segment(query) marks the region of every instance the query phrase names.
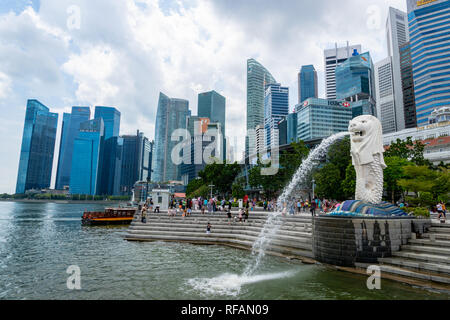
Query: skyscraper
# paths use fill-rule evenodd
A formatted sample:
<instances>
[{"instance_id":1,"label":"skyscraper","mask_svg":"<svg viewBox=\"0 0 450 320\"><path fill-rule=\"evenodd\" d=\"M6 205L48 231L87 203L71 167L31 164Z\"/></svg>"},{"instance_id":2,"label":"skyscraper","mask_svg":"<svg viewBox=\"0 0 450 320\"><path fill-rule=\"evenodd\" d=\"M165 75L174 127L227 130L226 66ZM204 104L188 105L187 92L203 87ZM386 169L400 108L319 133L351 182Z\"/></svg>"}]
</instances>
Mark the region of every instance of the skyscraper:
<instances>
[{"instance_id":1,"label":"skyscraper","mask_svg":"<svg viewBox=\"0 0 450 320\"><path fill-rule=\"evenodd\" d=\"M318 79L317 72L312 64L306 66L302 66L300 71L298 75L298 103L300 104L304 101L309 98L318 98Z\"/></svg>"},{"instance_id":2,"label":"skyscraper","mask_svg":"<svg viewBox=\"0 0 450 320\"><path fill-rule=\"evenodd\" d=\"M267 69L254 59L249 59L247 62L247 131L251 130L255 130L258 125L264 126L264 106L265 86L268 84L277 83L274 78ZM251 134L246 137L246 155L255 153L256 145L256 136Z\"/></svg>"},{"instance_id":3,"label":"skyscraper","mask_svg":"<svg viewBox=\"0 0 450 320\"><path fill-rule=\"evenodd\" d=\"M350 107L350 103L341 101L323 99L309 98L296 108L297 116L297 140L300 140L308 142L322 139L337 133L347 131L349 122L353 118L352 111Z\"/></svg>"},{"instance_id":4,"label":"skyscraper","mask_svg":"<svg viewBox=\"0 0 450 320\"><path fill-rule=\"evenodd\" d=\"M211 123L220 123L222 132L221 133L222 137L225 139L226 111L226 99L221 95L215 91L209 91L211 92L200 93L198 96L198 117L209 118ZM226 144L225 140L222 142L223 147L222 154L225 159L226 155Z\"/></svg>"},{"instance_id":5,"label":"skyscraper","mask_svg":"<svg viewBox=\"0 0 450 320\"><path fill-rule=\"evenodd\" d=\"M66 113L63 114L63 120L61 134L59 154L55 189L62 190L70 185L70 173L72 161L74 139L78 136L81 123L90 120L90 107L72 107L72 110L70 114Z\"/></svg>"},{"instance_id":6,"label":"skyscraper","mask_svg":"<svg viewBox=\"0 0 450 320\"><path fill-rule=\"evenodd\" d=\"M94 119L103 118L105 132L104 139L106 140L112 137L119 137L120 127L120 122L121 114L116 108L112 107L96 106L95 109L95 114Z\"/></svg>"},{"instance_id":7,"label":"skyscraper","mask_svg":"<svg viewBox=\"0 0 450 320\"><path fill-rule=\"evenodd\" d=\"M80 128L78 136L75 140L74 143L73 155L69 190L71 194L92 195L96 195L100 193L101 175L103 159L104 135L104 125L102 117L96 119L87 121L80 124Z\"/></svg>"},{"instance_id":8,"label":"skyscraper","mask_svg":"<svg viewBox=\"0 0 450 320\"><path fill-rule=\"evenodd\" d=\"M289 111L289 87L283 87L279 84L267 84L265 89L264 106L265 115L264 120L264 127L266 134L266 147L269 148L273 147L277 147L279 142L278 131L278 124L282 119L288 115Z\"/></svg>"},{"instance_id":9,"label":"skyscraper","mask_svg":"<svg viewBox=\"0 0 450 320\"><path fill-rule=\"evenodd\" d=\"M377 114L382 124L383 133L397 132L396 119L396 106L394 93L392 57L389 57L375 64L376 99L377 107Z\"/></svg>"},{"instance_id":10,"label":"skyscraper","mask_svg":"<svg viewBox=\"0 0 450 320\"><path fill-rule=\"evenodd\" d=\"M123 152L123 139L119 137L112 137L104 141L102 152L102 156L101 173L98 179L99 180L98 193L100 195L119 195L120 193L121 172L122 168Z\"/></svg>"},{"instance_id":11,"label":"skyscraper","mask_svg":"<svg viewBox=\"0 0 450 320\"><path fill-rule=\"evenodd\" d=\"M449 18L450 0L420 1L408 0L407 5L408 10L409 32L416 105L417 125L422 126L427 124L429 116L433 110L450 104L450 39L449 35L450 25Z\"/></svg>"},{"instance_id":12,"label":"skyscraper","mask_svg":"<svg viewBox=\"0 0 450 320\"><path fill-rule=\"evenodd\" d=\"M155 146L152 166L153 170L152 180L155 182L164 182L176 180L181 181L181 173L178 165L175 164L171 156L172 151L174 147L178 142L171 141L171 137L174 130L179 129L186 129L186 118L190 116L189 103L187 100L177 99L170 98L162 93L160 93L155 128Z\"/></svg>"},{"instance_id":13,"label":"skyscraper","mask_svg":"<svg viewBox=\"0 0 450 320\"><path fill-rule=\"evenodd\" d=\"M409 41L408 24L407 14L400 10L390 7L386 24L387 40L388 55L391 59L392 79L392 91L394 102L394 110L393 119L387 121L394 122L395 131L399 131L405 129L405 117L402 85L400 55L400 46L401 46Z\"/></svg>"},{"instance_id":14,"label":"skyscraper","mask_svg":"<svg viewBox=\"0 0 450 320\"><path fill-rule=\"evenodd\" d=\"M123 152L120 189L121 193L127 195L131 195L133 186L139 181L147 181L147 177L151 177L151 159L153 148L153 143L146 138L142 132L137 131L137 135L128 135L122 136L123 142Z\"/></svg>"},{"instance_id":15,"label":"skyscraper","mask_svg":"<svg viewBox=\"0 0 450 320\"><path fill-rule=\"evenodd\" d=\"M326 93L327 99L336 99L336 78L335 71L337 66L342 63L346 61L352 54L356 49L358 52L362 52L361 45L355 45L349 46L348 42L346 47L338 47L336 42L335 48L331 49L324 50L325 72L326 80Z\"/></svg>"},{"instance_id":16,"label":"skyscraper","mask_svg":"<svg viewBox=\"0 0 450 320\"><path fill-rule=\"evenodd\" d=\"M16 191L17 194L22 194L31 189L42 189L50 187L56 136L58 118L58 114L49 112L48 108L37 100L28 100L27 105L19 164Z\"/></svg>"},{"instance_id":17,"label":"skyscraper","mask_svg":"<svg viewBox=\"0 0 450 320\"><path fill-rule=\"evenodd\" d=\"M337 100L345 100L351 103L353 117L365 114L377 116L376 107L374 76L374 67L369 52L360 54L355 50L352 56L336 67L336 94Z\"/></svg>"},{"instance_id":18,"label":"skyscraper","mask_svg":"<svg viewBox=\"0 0 450 320\"><path fill-rule=\"evenodd\" d=\"M405 127L406 129L413 128L417 127L416 109L414 88L413 71L412 67L411 50L409 42L408 42L400 46L400 59L401 71L402 83L403 99L404 109Z\"/></svg>"}]
</instances>

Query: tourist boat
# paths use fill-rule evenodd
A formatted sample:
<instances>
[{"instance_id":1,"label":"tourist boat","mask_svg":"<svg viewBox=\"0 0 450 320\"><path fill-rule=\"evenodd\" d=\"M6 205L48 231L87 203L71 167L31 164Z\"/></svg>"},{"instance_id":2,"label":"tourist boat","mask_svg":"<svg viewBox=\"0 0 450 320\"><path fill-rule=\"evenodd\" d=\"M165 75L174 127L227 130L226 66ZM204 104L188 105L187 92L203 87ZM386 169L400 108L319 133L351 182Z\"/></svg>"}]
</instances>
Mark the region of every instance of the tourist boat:
<instances>
[{"instance_id":1,"label":"tourist boat","mask_svg":"<svg viewBox=\"0 0 450 320\"><path fill-rule=\"evenodd\" d=\"M104 212L84 212L82 218L82 225L91 225L95 226L100 225L122 225L131 224L131 223L136 212L137 208L129 208L106 208Z\"/></svg>"}]
</instances>

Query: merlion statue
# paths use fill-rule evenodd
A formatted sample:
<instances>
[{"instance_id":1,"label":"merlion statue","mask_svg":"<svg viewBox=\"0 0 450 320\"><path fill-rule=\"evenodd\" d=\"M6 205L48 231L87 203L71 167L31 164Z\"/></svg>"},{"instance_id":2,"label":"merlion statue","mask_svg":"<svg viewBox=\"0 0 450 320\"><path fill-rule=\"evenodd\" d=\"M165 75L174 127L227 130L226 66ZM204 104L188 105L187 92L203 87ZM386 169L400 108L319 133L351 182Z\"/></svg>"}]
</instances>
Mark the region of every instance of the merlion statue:
<instances>
[{"instance_id":1,"label":"merlion statue","mask_svg":"<svg viewBox=\"0 0 450 320\"><path fill-rule=\"evenodd\" d=\"M386 166L383 155L384 150L382 136L382 127L380 122L376 117L369 115L363 115L352 119L348 127L351 134L351 150L352 162L355 168L356 174L356 187L355 200L361 200L373 204L377 204L382 201L383 187L383 170Z\"/></svg>"}]
</instances>

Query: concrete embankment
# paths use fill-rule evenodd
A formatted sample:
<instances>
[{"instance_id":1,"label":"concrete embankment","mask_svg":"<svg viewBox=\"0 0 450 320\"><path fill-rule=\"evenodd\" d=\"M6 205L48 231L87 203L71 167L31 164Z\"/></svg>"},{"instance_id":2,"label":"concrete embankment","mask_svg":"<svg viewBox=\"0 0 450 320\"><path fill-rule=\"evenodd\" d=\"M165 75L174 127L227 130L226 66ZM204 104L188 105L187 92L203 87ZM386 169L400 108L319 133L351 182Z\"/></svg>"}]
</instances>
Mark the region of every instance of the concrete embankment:
<instances>
[{"instance_id":1,"label":"concrete embankment","mask_svg":"<svg viewBox=\"0 0 450 320\"><path fill-rule=\"evenodd\" d=\"M169 217L167 213L149 214L146 223L142 223L137 216L129 228L126 239L132 241L167 241L186 242L196 244L209 244L224 245L244 249L251 249L255 241L258 237L267 219L267 213L259 212L250 212L248 222L233 221L229 222L224 212L211 214L192 213L191 217ZM279 231L272 240L268 248L267 253L301 260L309 263L313 257L312 250L312 226L311 217L299 216L288 216L282 218L282 225ZM212 226L211 234L206 234L206 227L209 222ZM233 211L233 216L237 215Z\"/></svg>"}]
</instances>

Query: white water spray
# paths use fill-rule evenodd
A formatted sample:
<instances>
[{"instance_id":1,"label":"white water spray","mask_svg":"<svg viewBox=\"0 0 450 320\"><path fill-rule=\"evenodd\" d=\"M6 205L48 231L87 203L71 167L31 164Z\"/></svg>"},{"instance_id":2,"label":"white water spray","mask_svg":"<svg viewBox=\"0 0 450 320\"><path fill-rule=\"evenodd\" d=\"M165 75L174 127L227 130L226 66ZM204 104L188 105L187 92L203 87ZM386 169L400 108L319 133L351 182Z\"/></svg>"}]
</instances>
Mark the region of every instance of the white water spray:
<instances>
[{"instance_id":1,"label":"white water spray","mask_svg":"<svg viewBox=\"0 0 450 320\"><path fill-rule=\"evenodd\" d=\"M295 189L299 184L304 183L305 179L319 160L323 158L327 153L330 146L338 140L350 134L347 132L346 132L336 134L325 139L315 149L311 151L308 157L302 163L296 172L288 185L280 196L277 201L277 211L269 213L267 220L252 248L252 254L256 255L252 262L247 266L244 272L245 276L253 275L260 265L262 259L265 255L267 247L282 225L282 221L281 217L283 212L285 213L292 204L290 198Z\"/></svg>"},{"instance_id":2,"label":"white water spray","mask_svg":"<svg viewBox=\"0 0 450 320\"><path fill-rule=\"evenodd\" d=\"M321 144L311 151L308 157L302 163L290 182L277 201L277 211L269 213L268 217L259 235L252 248L252 254L254 258L247 266L242 275L237 275L225 274L215 278L209 279L192 279L187 282L191 287L208 295L213 294L237 296L240 292L242 285L258 282L288 277L296 273L295 272L279 273L267 275L254 275L266 253L266 249L282 225L281 215L286 212L292 203L288 203L295 189L299 184L304 183L306 178L318 161L322 159L326 155L329 148L333 143L349 134L350 133L346 132L333 135L328 138L323 140Z\"/></svg>"}]
</instances>

